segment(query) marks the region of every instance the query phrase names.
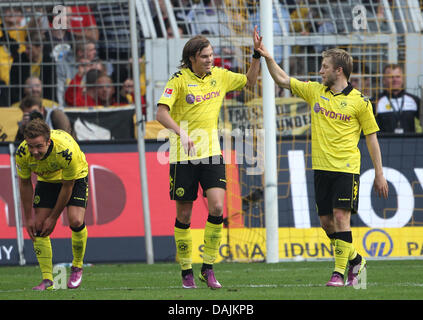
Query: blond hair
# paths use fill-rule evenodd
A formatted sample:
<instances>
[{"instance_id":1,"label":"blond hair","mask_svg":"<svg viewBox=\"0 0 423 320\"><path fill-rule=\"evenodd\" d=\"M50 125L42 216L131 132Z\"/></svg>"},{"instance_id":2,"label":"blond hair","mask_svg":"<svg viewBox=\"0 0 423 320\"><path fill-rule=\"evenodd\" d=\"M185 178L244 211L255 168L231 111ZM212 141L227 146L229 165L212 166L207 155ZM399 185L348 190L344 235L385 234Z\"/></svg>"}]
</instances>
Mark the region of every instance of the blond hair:
<instances>
[{"instance_id":1,"label":"blond hair","mask_svg":"<svg viewBox=\"0 0 423 320\"><path fill-rule=\"evenodd\" d=\"M322 57L325 58L331 58L331 61L335 69L339 67L341 67L345 76L347 80L349 80L353 67L353 59L349 53L342 49L336 48L332 48L322 52Z\"/></svg>"}]
</instances>

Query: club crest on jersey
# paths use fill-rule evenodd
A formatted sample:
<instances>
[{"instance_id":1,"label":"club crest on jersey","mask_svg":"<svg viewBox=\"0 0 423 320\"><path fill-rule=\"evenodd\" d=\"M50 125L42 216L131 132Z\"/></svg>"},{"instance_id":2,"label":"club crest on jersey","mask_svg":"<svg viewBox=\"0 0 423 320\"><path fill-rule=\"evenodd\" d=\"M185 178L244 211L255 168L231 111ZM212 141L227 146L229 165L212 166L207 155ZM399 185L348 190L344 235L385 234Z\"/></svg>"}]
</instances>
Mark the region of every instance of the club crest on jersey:
<instances>
[{"instance_id":1,"label":"club crest on jersey","mask_svg":"<svg viewBox=\"0 0 423 320\"><path fill-rule=\"evenodd\" d=\"M163 96L167 98L170 98L173 92L173 89L170 88L166 88L164 92Z\"/></svg>"}]
</instances>

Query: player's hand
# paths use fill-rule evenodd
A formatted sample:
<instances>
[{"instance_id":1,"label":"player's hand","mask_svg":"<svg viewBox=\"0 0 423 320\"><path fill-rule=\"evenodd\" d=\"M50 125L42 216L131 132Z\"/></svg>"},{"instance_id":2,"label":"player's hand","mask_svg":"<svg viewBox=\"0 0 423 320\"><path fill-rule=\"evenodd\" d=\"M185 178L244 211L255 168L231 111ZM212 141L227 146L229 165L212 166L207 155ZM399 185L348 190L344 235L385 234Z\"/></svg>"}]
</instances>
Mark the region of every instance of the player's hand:
<instances>
[{"instance_id":1,"label":"player's hand","mask_svg":"<svg viewBox=\"0 0 423 320\"><path fill-rule=\"evenodd\" d=\"M260 53L262 57L266 58L270 57L270 53L266 50L262 41L263 37L259 35L258 30L258 26L255 26L254 29L254 34L253 38L254 44L254 49Z\"/></svg>"},{"instance_id":2,"label":"player's hand","mask_svg":"<svg viewBox=\"0 0 423 320\"><path fill-rule=\"evenodd\" d=\"M36 231L34 218L33 220L32 218L28 220L30 221L26 221L26 229L31 240L34 241L35 241Z\"/></svg>"},{"instance_id":3,"label":"player's hand","mask_svg":"<svg viewBox=\"0 0 423 320\"><path fill-rule=\"evenodd\" d=\"M389 190L388 184L386 180L383 175L376 175L374 181L374 189L378 197L382 197L386 199L388 198L388 194Z\"/></svg>"},{"instance_id":4,"label":"player's hand","mask_svg":"<svg viewBox=\"0 0 423 320\"><path fill-rule=\"evenodd\" d=\"M181 143L183 147L186 154L188 154L188 156L195 156L196 154L195 145L194 147L194 142L193 142L185 131L181 130L180 137Z\"/></svg>"},{"instance_id":5,"label":"player's hand","mask_svg":"<svg viewBox=\"0 0 423 320\"><path fill-rule=\"evenodd\" d=\"M48 218L47 217L43 223L42 228L42 229L39 236L44 237L46 237L50 235L53 231L55 227L57 220L53 218L49 217Z\"/></svg>"},{"instance_id":6,"label":"player's hand","mask_svg":"<svg viewBox=\"0 0 423 320\"><path fill-rule=\"evenodd\" d=\"M258 31L258 27L257 24L254 28L253 41L254 45L254 49L256 50L260 48L261 40L262 42L262 38L259 34Z\"/></svg>"}]
</instances>

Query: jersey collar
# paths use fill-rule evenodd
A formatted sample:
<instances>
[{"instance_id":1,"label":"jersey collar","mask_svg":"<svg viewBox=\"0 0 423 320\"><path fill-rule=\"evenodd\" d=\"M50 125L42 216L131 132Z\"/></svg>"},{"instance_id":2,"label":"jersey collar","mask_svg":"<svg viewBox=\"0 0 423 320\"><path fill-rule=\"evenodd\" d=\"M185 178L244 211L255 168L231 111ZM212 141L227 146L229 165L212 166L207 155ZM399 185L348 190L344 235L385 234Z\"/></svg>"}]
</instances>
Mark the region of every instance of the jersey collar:
<instances>
[{"instance_id":1,"label":"jersey collar","mask_svg":"<svg viewBox=\"0 0 423 320\"><path fill-rule=\"evenodd\" d=\"M194 76L199 79L204 80L207 76L211 75L211 71L207 73L202 77L200 77L194 73L194 71L190 68L188 68L192 74Z\"/></svg>"},{"instance_id":2,"label":"jersey collar","mask_svg":"<svg viewBox=\"0 0 423 320\"><path fill-rule=\"evenodd\" d=\"M45 155L41 160L45 160L51 153L54 145L53 141L50 137L50 145Z\"/></svg>"},{"instance_id":3,"label":"jersey collar","mask_svg":"<svg viewBox=\"0 0 423 320\"><path fill-rule=\"evenodd\" d=\"M328 86L325 91L326 92L330 91L328 92L332 93L332 95L336 96L342 94L344 94L346 97L354 88L350 82L348 82L347 88L346 86L340 93L338 93L334 94L330 89Z\"/></svg>"}]
</instances>

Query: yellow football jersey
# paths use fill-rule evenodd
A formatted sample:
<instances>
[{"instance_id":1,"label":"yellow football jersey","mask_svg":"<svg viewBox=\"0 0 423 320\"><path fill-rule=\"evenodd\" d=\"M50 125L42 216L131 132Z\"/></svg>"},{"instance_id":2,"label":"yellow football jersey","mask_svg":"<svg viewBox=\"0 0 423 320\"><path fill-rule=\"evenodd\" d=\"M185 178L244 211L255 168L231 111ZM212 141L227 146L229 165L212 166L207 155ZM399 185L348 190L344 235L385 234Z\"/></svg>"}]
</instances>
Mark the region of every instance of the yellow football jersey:
<instances>
[{"instance_id":1,"label":"yellow football jersey","mask_svg":"<svg viewBox=\"0 0 423 320\"><path fill-rule=\"evenodd\" d=\"M39 181L59 183L63 180L73 180L82 178L88 176L88 164L84 154L75 140L67 132L60 130L51 130L51 144L45 157L40 160L36 160L29 152L27 142L23 141L16 150L16 162L17 172L20 177L24 179L30 178L32 172L36 173Z\"/></svg>"},{"instance_id":2,"label":"yellow football jersey","mask_svg":"<svg viewBox=\"0 0 423 320\"><path fill-rule=\"evenodd\" d=\"M182 161L206 158L212 156L221 154L218 132L218 119L223 100L227 92L236 90L240 90L245 87L247 80L246 75L232 72L223 68L213 67L210 73L201 78L197 77L189 68L184 68L173 75L167 83L158 104L163 104L168 106L170 110L170 115L181 128L185 130L190 137L194 142L196 151L196 155L190 157L185 153L181 144L179 136L171 132L169 136L170 144L170 163Z\"/></svg>"},{"instance_id":3,"label":"yellow football jersey","mask_svg":"<svg viewBox=\"0 0 423 320\"><path fill-rule=\"evenodd\" d=\"M311 107L312 135L312 167L316 170L320 170L335 171L358 174L360 173L361 157L358 145L362 129L365 136L380 131L374 116L371 102L358 91L349 84L342 92L334 94L328 87L316 82L303 82L291 77L290 83L292 93L304 99Z\"/></svg>"}]
</instances>

